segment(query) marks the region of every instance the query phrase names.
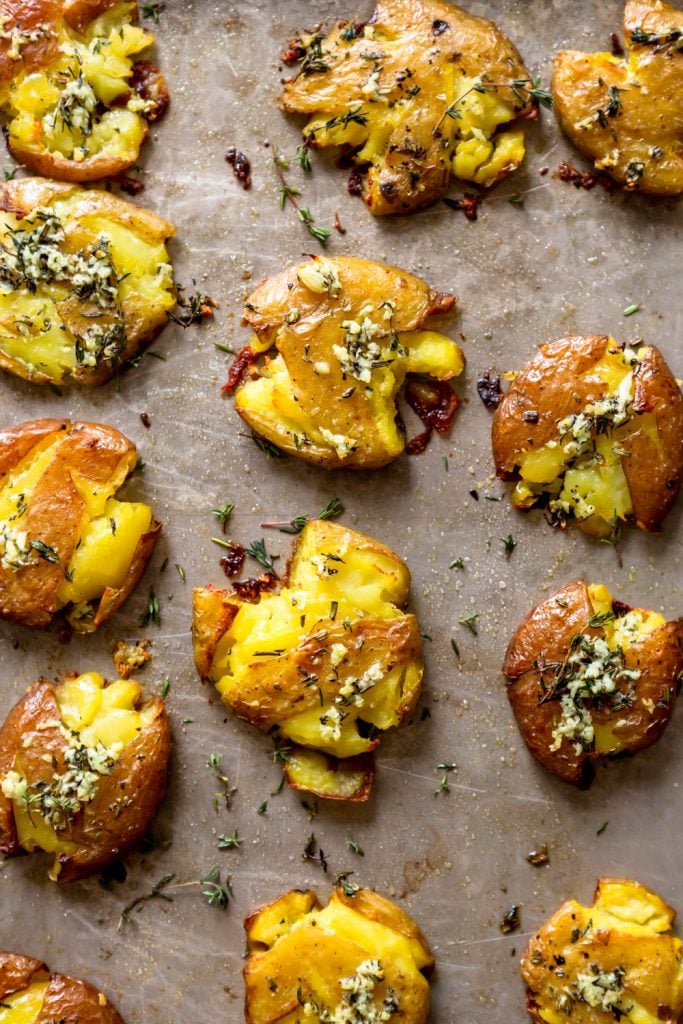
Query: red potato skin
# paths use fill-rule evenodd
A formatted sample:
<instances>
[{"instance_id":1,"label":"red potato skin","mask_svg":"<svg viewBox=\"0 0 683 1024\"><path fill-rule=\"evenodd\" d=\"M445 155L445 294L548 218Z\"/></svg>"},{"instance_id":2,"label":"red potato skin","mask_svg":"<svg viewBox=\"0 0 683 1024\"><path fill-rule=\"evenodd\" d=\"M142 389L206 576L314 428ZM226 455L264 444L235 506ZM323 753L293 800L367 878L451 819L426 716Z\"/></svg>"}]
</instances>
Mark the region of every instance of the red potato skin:
<instances>
[{"instance_id":1,"label":"red potato skin","mask_svg":"<svg viewBox=\"0 0 683 1024\"><path fill-rule=\"evenodd\" d=\"M124 1024L120 1015L104 994L89 983L56 973L51 973L45 964L36 959L11 952L0 952L0 1000L28 988L33 981L50 979L43 1004L34 1024Z\"/></svg>"},{"instance_id":2,"label":"red potato skin","mask_svg":"<svg viewBox=\"0 0 683 1024\"><path fill-rule=\"evenodd\" d=\"M73 482L72 473L78 473L95 482L104 483L116 472L122 462L128 462L131 472L135 463L135 446L114 428L94 423L71 423L65 420L39 420L0 430L0 482L28 456L36 445L52 437L61 441L33 492L22 524L32 537L38 537L59 554L59 565L42 560L14 572L0 567L0 616L30 628L46 628L59 610L57 594L76 547L86 507ZM159 535L161 524L153 523L149 532L141 539L123 585L118 591L107 590L102 596L93 623L80 626L80 630L97 628L121 605L138 581Z\"/></svg>"},{"instance_id":3,"label":"red potato skin","mask_svg":"<svg viewBox=\"0 0 683 1024\"><path fill-rule=\"evenodd\" d=\"M46 967L40 960L18 954L0 951L0 1002L7 997L28 987L34 979L36 975L49 973Z\"/></svg>"},{"instance_id":4,"label":"red potato skin","mask_svg":"<svg viewBox=\"0 0 683 1024\"><path fill-rule=\"evenodd\" d=\"M60 833L65 841L76 844L74 853L60 855L59 884L65 884L101 871L108 864L124 855L143 838L165 794L171 747L170 723L162 700L156 700L154 718L123 750L110 775L102 778L95 797L76 818L71 827ZM54 773L53 758L59 772L65 769L63 757L64 737L56 724L60 717L54 686L42 679L36 683L14 707L0 730L0 778L17 765L30 783L50 779ZM0 792L0 854L15 856L23 853L16 832L12 802ZM23 749L22 737L33 733L40 739ZM132 801L128 805L122 799L122 793Z\"/></svg>"},{"instance_id":5,"label":"red potato skin","mask_svg":"<svg viewBox=\"0 0 683 1024\"><path fill-rule=\"evenodd\" d=\"M60 16L60 0L0 0L0 15L6 19L9 31L15 30L29 32L41 25L45 26L49 34L35 41L21 43L21 60L13 60L8 55L12 45L11 39L0 39L0 81L5 82L9 81L20 71L29 72L53 61L59 56L59 45L54 29Z\"/></svg>"},{"instance_id":6,"label":"red potato skin","mask_svg":"<svg viewBox=\"0 0 683 1024\"><path fill-rule=\"evenodd\" d=\"M580 631L592 636L601 636L601 630L585 628L593 611L585 581L577 579L539 604L529 615L511 639L502 669L509 682L508 696L523 738L532 756L546 769L566 781L584 788L589 786L594 775L594 762L601 757L632 754L653 744L660 738L673 713L678 675L683 669L683 618L668 622L632 645L625 653L625 667L640 669L641 675L634 685L636 699L632 706L615 712L605 708L592 710L593 721L600 724L619 722L612 728L620 749L609 755L583 751L577 754L573 745L565 740L557 751L551 751L553 729L557 715L557 701L540 703L543 693L538 662L562 662L567 655L572 637ZM670 700L659 706L664 687L669 687Z\"/></svg>"},{"instance_id":7,"label":"red potato skin","mask_svg":"<svg viewBox=\"0 0 683 1024\"><path fill-rule=\"evenodd\" d=\"M335 765L335 770L341 773L363 773L362 781L358 788L350 795L325 791L321 793L311 786L301 786L294 780L286 762L283 768L283 773L288 786L294 790L310 793L323 799L348 803L368 802L374 782L375 774L375 763L374 756L371 752L343 759L336 759L328 755L329 762Z\"/></svg>"}]
</instances>

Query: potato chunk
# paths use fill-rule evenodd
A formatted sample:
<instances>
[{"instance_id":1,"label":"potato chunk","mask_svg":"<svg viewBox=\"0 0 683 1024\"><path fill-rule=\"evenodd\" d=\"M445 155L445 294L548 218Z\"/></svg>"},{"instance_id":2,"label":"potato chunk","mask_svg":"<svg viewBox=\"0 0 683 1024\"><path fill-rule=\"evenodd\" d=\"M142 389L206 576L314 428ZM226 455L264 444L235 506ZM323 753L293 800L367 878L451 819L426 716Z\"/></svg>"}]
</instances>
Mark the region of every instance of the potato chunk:
<instances>
[{"instance_id":1,"label":"potato chunk","mask_svg":"<svg viewBox=\"0 0 683 1024\"><path fill-rule=\"evenodd\" d=\"M593 162L596 169L610 175L627 189L662 195L674 195L683 192L683 49L683 11L662 0L629 0L625 8L624 33L628 51L623 58L607 53L587 53L576 51L560 51L555 58L552 86L554 106L560 125L577 148Z\"/></svg>"},{"instance_id":2,"label":"potato chunk","mask_svg":"<svg viewBox=\"0 0 683 1024\"><path fill-rule=\"evenodd\" d=\"M35 958L8 952L0 952L0 1024L41 1024L54 1021L79 1021L85 1024L124 1024L119 1014L104 994L90 984L67 976L51 972L45 964Z\"/></svg>"},{"instance_id":3,"label":"potato chunk","mask_svg":"<svg viewBox=\"0 0 683 1024\"><path fill-rule=\"evenodd\" d=\"M401 724L414 710L420 691L423 668L419 628L415 617L401 611L409 596L409 573L404 563L388 548L348 528L325 521L310 521L299 536L279 593L262 593L256 602L244 600L234 593L208 588L195 590L193 622L195 661L202 678L214 682L224 703L237 715L267 733L277 729L285 741L294 744L286 777L292 786L335 799L367 800L372 782L372 770L365 755L377 746L382 731ZM325 757L311 757L310 750L321 752Z\"/></svg>"},{"instance_id":4,"label":"potato chunk","mask_svg":"<svg viewBox=\"0 0 683 1024\"><path fill-rule=\"evenodd\" d=\"M168 105L168 92L161 72L148 62L136 58L154 42L153 34L134 24L138 4L124 0L99 0L95 4L84 0L17 0L6 18L0 43L0 107L9 119L7 141L11 154L37 174L68 181L90 181L120 172L136 163L151 122L160 118Z\"/></svg>"},{"instance_id":5,"label":"potato chunk","mask_svg":"<svg viewBox=\"0 0 683 1024\"><path fill-rule=\"evenodd\" d=\"M299 458L327 467L375 468L387 464L405 449L405 436L397 420L396 397L407 378L435 391L436 401L428 395L427 421L440 432L448 429L457 407L457 398L448 382L463 372L464 359L459 346L442 335L422 328L431 315L452 310L455 298L433 292L422 280L394 267L353 257L314 258L260 284L247 301L243 320L255 330L248 349L238 356L237 366L246 354L250 362L265 353L265 364L251 367L251 377L238 387L234 403L238 413L253 429L283 450ZM226 388L231 390L238 380L232 371Z\"/></svg>"},{"instance_id":6,"label":"potato chunk","mask_svg":"<svg viewBox=\"0 0 683 1024\"><path fill-rule=\"evenodd\" d=\"M59 384L70 379L82 384L101 384L110 378L163 328L176 301L172 270L165 242L175 233L172 225L155 214L124 201L107 192L33 178L24 178L4 184L0 193L0 367L38 384Z\"/></svg>"},{"instance_id":7,"label":"potato chunk","mask_svg":"<svg viewBox=\"0 0 683 1024\"><path fill-rule=\"evenodd\" d=\"M64 609L73 628L79 632L92 632L116 611L139 581L161 529L147 504L116 501L113 496L136 467L137 452L133 444L112 428L101 425L54 420L38 420L0 431L0 616L33 628L46 627L57 612Z\"/></svg>"},{"instance_id":8,"label":"potato chunk","mask_svg":"<svg viewBox=\"0 0 683 1024\"><path fill-rule=\"evenodd\" d=\"M680 966L683 955L683 942L671 934L675 912L657 895L635 881L605 878L598 881L592 906L585 906L574 900L566 901L531 940L522 958L521 973L527 987L527 1007L535 1024L563 1024L569 1018L577 1024L604 1024L616 1020L627 1020L639 1024L677 1024L683 1009L683 977Z\"/></svg>"},{"instance_id":9,"label":"potato chunk","mask_svg":"<svg viewBox=\"0 0 683 1024\"><path fill-rule=\"evenodd\" d=\"M317 33L293 40L284 58L289 63L301 60L300 72L286 83L279 102L282 110L310 117L302 133L308 147L343 146L367 175L364 198L374 215L412 212L435 201L446 192L452 175L486 187L494 184L521 164L525 151L523 130L506 126L520 117L537 117L531 79L514 45L494 23L441 0L379 0L368 23L340 21L327 36Z\"/></svg>"},{"instance_id":10,"label":"potato chunk","mask_svg":"<svg viewBox=\"0 0 683 1024\"><path fill-rule=\"evenodd\" d=\"M631 608L615 600L604 585L576 580L543 601L524 620L509 643L503 670L509 681L508 695L526 746L539 763L564 780L585 787L591 784L597 760L635 753L659 740L673 713L683 661L683 618L668 622L657 612Z\"/></svg>"},{"instance_id":11,"label":"potato chunk","mask_svg":"<svg viewBox=\"0 0 683 1024\"><path fill-rule=\"evenodd\" d=\"M10 712L0 731L0 853L11 856L40 849L56 856L49 874L54 881L69 882L97 872L132 848L145 834L165 792L170 750L170 727L163 701L143 702L140 686L134 680L119 680L108 684L95 672L67 678L55 687L44 681L35 684Z\"/></svg>"},{"instance_id":12,"label":"potato chunk","mask_svg":"<svg viewBox=\"0 0 683 1024\"><path fill-rule=\"evenodd\" d=\"M323 908L313 892L292 891L251 913L245 922L248 958L244 971L246 987L246 1014L250 1024L268 1024L299 1019L302 1013L306 1019L396 1021L405 1024L427 1024L431 994L425 976L433 966L433 956L421 931L410 917L382 895L347 882L333 890L328 905ZM355 1008L356 1014L352 1019L349 1008Z\"/></svg>"},{"instance_id":13,"label":"potato chunk","mask_svg":"<svg viewBox=\"0 0 683 1024\"><path fill-rule=\"evenodd\" d=\"M518 507L546 506L553 526L574 522L586 532L601 538L614 538L625 521L645 530L656 530L676 499L683 476L683 400L678 385L659 350L649 345L636 351L619 345L612 337L597 335L569 338L541 346L538 354L517 374L495 413L492 431L493 451L498 477L517 481L511 500Z\"/></svg>"}]
</instances>

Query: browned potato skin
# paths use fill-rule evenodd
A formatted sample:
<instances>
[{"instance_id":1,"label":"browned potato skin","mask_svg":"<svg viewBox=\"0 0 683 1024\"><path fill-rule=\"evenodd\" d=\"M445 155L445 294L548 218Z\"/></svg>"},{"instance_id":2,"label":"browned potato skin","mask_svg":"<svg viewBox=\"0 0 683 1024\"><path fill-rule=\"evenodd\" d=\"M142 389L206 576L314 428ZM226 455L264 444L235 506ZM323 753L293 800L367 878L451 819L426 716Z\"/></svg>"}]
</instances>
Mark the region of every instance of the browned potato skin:
<instances>
[{"instance_id":1,"label":"browned potato skin","mask_svg":"<svg viewBox=\"0 0 683 1024\"><path fill-rule=\"evenodd\" d=\"M19 71L32 71L56 59L59 53L59 45L55 36L47 34L36 41L23 43L20 52L21 56L19 60L11 59L8 55L12 44L11 39L0 39L0 82L10 81ZM0 0L0 15L6 19L9 24L17 26L23 31L29 32L41 25L51 28L55 26L60 16L60 0Z\"/></svg>"},{"instance_id":2,"label":"browned potato skin","mask_svg":"<svg viewBox=\"0 0 683 1024\"><path fill-rule=\"evenodd\" d=\"M63 435L62 442L34 491L23 521L29 533L55 549L59 555L59 565L42 560L15 572L0 567L0 616L30 628L45 628L59 610L56 596L74 552L85 505L72 480L72 472L79 472L89 480L105 482L122 462L127 462L132 473L136 460L136 447L114 428L98 424L45 419L26 423L0 431L0 482L30 451L39 441L51 435ZM103 623L123 602L137 583L161 529L160 523L153 523L151 531L141 539L124 583L119 592L104 591L93 621L81 631L90 631Z\"/></svg>"},{"instance_id":3,"label":"browned potato skin","mask_svg":"<svg viewBox=\"0 0 683 1024\"><path fill-rule=\"evenodd\" d=\"M683 55L672 48L633 43L631 37L634 29L639 28L651 34L666 33L674 29L683 30L683 12L662 0L629 0L625 7L624 30L627 45L639 58L637 78L643 88L629 87L628 60L615 62L609 54L561 51L556 55L551 85L555 111L561 127L578 149L597 165L617 147L620 153L615 165L600 167L628 189L659 195L675 195L683 191L683 155L680 144L683 131ZM621 110L615 118L608 118L604 128L596 121L587 129L575 128L576 124L607 105L609 87L618 87ZM627 167L634 160L644 164L644 174L635 182L627 178ZM664 148L664 155L657 159L651 158L650 149L654 146Z\"/></svg>"},{"instance_id":4,"label":"browned potato skin","mask_svg":"<svg viewBox=\"0 0 683 1024\"><path fill-rule=\"evenodd\" d=\"M582 375L603 357L610 341L607 335L591 335L583 337L571 337L541 345L538 352L519 372L495 412L492 427L492 449L498 477L507 480L514 478L522 454L531 448L539 449L557 436L557 420L582 409L586 405L605 397L609 389L602 380ZM630 424L631 432L623 442L623 449L631 453L621 459L631 496L635 525L649 531L656 531L677 498L683 479L683 396L659 349L649 345L635 373L634 417ZM654 412L662 447L661 453L638 426L637 413ZM538 423L528 423L523 414L532 410L538 412Z\"/></svg>"},{"instance_id":5,"label":"browned potato skin","mask_svg":"<svg viewBox=\"0 0 683 1024\"><path fill-rule=\"evenodd\" d=\"M557 751L550 751L558 704L552 701L540 703L543 693L537 662L562 662L568 653L572 637L581 631L590 636L602 636L602 629L585 628L593 612L585 580L576 580L557 591L532 610L511 639L502 669L509 682L508 696L524 740L532 756L546 769L566 781L584 788L590 786L594 773L594 763L604 755L583 751L577 755L573 745L565 740ZM660 738L673 713L678 675L683 669L683 618L665 624L632 645L624 654L626 668L638 668L642 674L634 683L635 701L631 707L613 713L607 708L591 711L594 721L601 723L618 720L613 732L622 746L616 756L632 754L653 744ZM669 687L670 699L663 707L658 705L665 687ZM655 708L649 711L645 703L651 701Z\"/></svg>"},{"instance_id":6,"label":"browned potato skin","mask_svg":"<svg viewBox=\"0 0 683 1024\"><path fill-rule=\"evenodd\" d=\"M58 882L64 884L97 873L110 863L122 857L144 837L166 791L171 745L170 723L163 701L154 701L154 718L123 750L110 775L103 776L94 799L84 807L71 826L59 833L64 840L76 844L78 848L74 853L61 855ZM0 731L0 777L13 769L18 758L22 773L29 783L49 780L54 773L53 758L60 773L65 769L63 757L64 737L55 723L61 720L54 687L45 679L34 684L10 712ZM24 853L16 832L12 802L0 792L0 853L10 857ZM22 735L34 732L41 739L25 749L22 744ZM133 799L129 804L120 802L122 792Z\"/></svg>"},{"instance_id":7,"label":"browned potato skin","mask_svg":"<svg viewBox=\"0 0 683 1024\"><path fill-rule=\"evenodd\" d=\"M302 928L298 933L298 940L288 958L279 955L277 950L255 940L252 933L254 924L260 913L274 907L281 908L283 920L297 919L312 911L321 909L321 903L313 891L292 890L270 903L254 910L244 921L249 955L243 971L246 985L245 1016L247 1024L275 1024L300 1006L297 995L302 965L312 964L328 984L332 985L342 977L352 974L360 962L368 957L351 939L314 928ZM330 900L342 903L368 919L388 926L418 943L430 961L424 971L429 971L434 962L424 935L415 922L396 905L372 890L361 889L352 897L345 896L341 887L335 887ZM377 998L382 1000L390 987L399 995L402 1017L410 1021L426 1022L429 1009L429 987L417 989L406 983L404 977L394 964L387 962L385 966L385 979L377 988ZM268 979L274 979L278 988L272 992Z\"/></svg>"},{"instance_id":8,"label":"browned potato skin","mask_svg":"<svg viewBox=\"0 0 683 1024\"><path fill-rule=\"evenodd\" d=\"M358 441L357 451L343 461L343 468L381 468L395 457L395 453L388 454L378 435L371 406L361 386L349 397L341 399L350 386L337 360L330 357L332 344L338 343L341 323L368 301L382 301L389 297L397 303L392 324L397 333L419 331L432 316L450 312L457 301L454 296L434 291L421 279L401 269L386 264L354 257L337 257L330 261L337 268L343 287L342 298L350 303L351 312L343 309L340 300L331 302L329 294L318 294L305 287L298 279L295 266L261 282L246 301L243 319L264 343L270 340L285 359L296 397L302 408L314 419L324 410L326 424L332 432L352 437ZM278 438L277 444L287 453L306 461L329 468L338 468L341 464L334 452L315 443L297 448L290 439ZM315 373L312 364L320 360L329 362L331 372L323 377ZM261 423L238 407L237 411L254 430L262 432ZM293 325L285 325L285 316L293 306L300 310L299 320Z\"/></svg>"},{"instance_id":9,"label":"browned potato skin","mask_svg":"<svg viewBox=\"0 0 683 1024\"><path fill-rule=\"evenodd\" d=\"M545 1024L534 995L545 993L554 982L555 973L549 970L548 964L556 965L554 957L559 955L565 958L563 969L568 982L593 959L599 963L602 970L610 970L623 965L629 966L629 989L645 1008L665 1024L677 1024L679 1018L670 1007L661 1006L660 988L671 989L680 968L671 946L663 944L661 935L634 935L620 930L616 922L614 928L600 928L572 943L571 938L574 928L584 928L591 911L574 900L567 900L538 931L530 941L521 959L522 977L527 986L527 1009L535 1024ZM608 1019L606 1014L585 1004L577 1003L572 1006L571 1020L577 1024L593 1024ZM627 880L599 879L594 898L598 897L602 885L621 880L627 885L638 884Z\"/></svg>"},{"instance_id":10,"label":"browned potato skin","mask_svg":"<svg viewBox=\"0 0 683 1024\"><path fill-rule=\"evenodd\" d=\"M79 223L80 218L87 215L100 214L139 234L145 241L156 242L176 234L174 226L153 212L128 202L104 190L91 189L83 192L70 221L64 225L67 246L77 250L89 241ZM92 386L100 385L113 378L121 367L151 342L167 323L165 311L156 316L145 305L137 305L134 298L130 297L121 305L126 331L127 342L115 365L103 361L95 367L76 366L70 375L77 383ZM47 205L61 196L66 197L74 192L74 185L62 182L26 177L4 183L0 191L0 210L13 213L23 219L35 208ZM97 305L85 303L73 295L57 305L58 311L65 325L71 330L77 332L88 326L87 315L97 311ZM0 368L36 383L50 383L50 377L37 371L30 376L24 363L12 358L0 350Z\"/></svg>"},{"instance_id":11,"label":"browned potato skin","mask_svg":"<svg viewBox=\"0 0 683 1024\"><path fill-rule=\"evenodd\" d=\"M62 0L62 7L64 19L71 28L80 31L85 28L95 19L115 6L118 0ZM133 21L137 21L137 5Z\"/></svg>"},{"instance_id":12,"label":"browned potato skin","mask_svg":"<svg viewBox=\"0 0 683 1024\"><path fill-rule=\"evenodd\" d=\"M382 62L390 77L410 66L416 80L424 83L409 119L413 149L425 151L423 155L405 151L405 127L396 129L385 161L380 170L374 167L369 170L364 199L373 214L380 216L415 211L433 203L446 193L450 184L449 150L444 154L441 136L432 131L445 111L437 74L439 67L454 59L458 68L466 77L476 77L485 72L495 82L528 79L529 75L516 48L494 22L470 14L456 5L434 0L378 0L369 22L379 30L386 30L393 39L404 37L404 45ZM337 56L334 51L345 23L341 22L321 44L332 54L327 60L330 71L296 76L286 82L278 103L283 111L310 115L320 110L336 115L345 113L351 102L364 100L357 87L358 78L369 64L362 54L368 50L368 41L362 35L350 45L343 43ZM500 91L500 97L523 117L534 118L538 113L530 98L524 104L508 89ZM436 37L431 27L435 21L445 21L449 28ZM498 180L516 168L512 166L503 170ZM417 185L412 182L416 173L420 177Z\"/></svg>"},{"instance_id":13,"label":"browned potato skin","mask_svg":"<svg viewBox=\"0 0 683 1024\"><path fill-rule=\"evenodd\" d=\"M118 1012L102 993L89 983L60 974L50 972L46 965L39 960L13 953L0 952L0 1000L28 987L32 981L49 980L44 1002L35 1024L54 1024L59 1021L76 1021L80 1024L125 1024Z\"/></svg>"}]
</instances>

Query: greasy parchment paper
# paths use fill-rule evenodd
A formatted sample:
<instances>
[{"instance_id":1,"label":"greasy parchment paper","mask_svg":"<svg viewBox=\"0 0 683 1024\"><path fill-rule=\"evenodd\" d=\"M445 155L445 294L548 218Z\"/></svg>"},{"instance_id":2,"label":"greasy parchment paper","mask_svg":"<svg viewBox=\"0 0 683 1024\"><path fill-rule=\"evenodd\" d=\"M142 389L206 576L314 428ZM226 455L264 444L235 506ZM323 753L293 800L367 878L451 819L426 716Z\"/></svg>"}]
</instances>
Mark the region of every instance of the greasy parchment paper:
<instances>
[{"instance_id":1,"label":"greasy parchment paper","mask_svg":"<svg viewBox=\"0 0 683 1024\"><path fill-rule=\"evenodd\" d=\"M176 277L190 291L203 290L221 303L213 324L185 331L171 324L153 346L166 361L147 357L119 383L92 392L67 390L62 397L4 376L0 384L2 424L50 414L111 422L136 441L148 468L128 486L129 495L150 497L165 530L144 583L102 633L61 646L53 631L40 636L0 622L3 717L34 677L78 669L114 673L109 652L117 637L151 637L155 659L139 676L153 691L168 676L175 740L171 789L154 829L158 848L129 858L127 879L106 890L94 879L62 890L48 883L40 856L8 862L0 870L0 947L31 953L63 971L90 978L112 997L128 1022L241 1021L242 915L290 887L315 886L325 897L337 872L354 869L358 881L396 898L424 927L436 956L433 1021L469 1024L522 1024L526 1017L516 962L529 933L567 897L589 898L597 875L635 876L675 905L683 900L680 866L681 775L680 708L661 743L633 760L605 767L589 793L576 792L537 767L525 751L507 703L500 667L506 643L521 617L551 589L580 574L609 583L619 598L673 615L683 612L679 583L682 506L672 512L662 536L628 535L620 568L613 549L575 533L553 533L539 514L519 515L499 499L505 489L492 478L488 415L473 389L478 371L519 367L540 342L572 333L605 332L655 341L681 375L680 208L675 202L575 190L552 177L561 158L583 166L547 112L529 132L526 167L497 188L473 224L439 204L410 218L377 220L345 191L345 175L321 158L303 184L296 164L289 175L320 223L330 225L337 210L347 234L333 233L329 251L392 261L459 295L458 311L441 325L456 338L462 331L469 370L458 388L464 400L450 438L435 440L421 458L402 458L380 473L326 473L288 459L268 459L244 436L230 402L219 395L227 358L213 343L242 345L248 336L238 323L242 299L256 280L317 247L288 210L280 211L267 141L292 157L299 127L279 114L274 101L282 72L276 57L294 30L370 11L370 3L240 0L236 3L167 0L158 29L158 52L172 91L172 106L146 151L143 202L176 222ZM414 604L427 639L424 705L432 714L384 740L370 803L346 808L323 803L311 824L295 792L271 796L279 777L268 740L228 716L199 683L190 657L190 597L193 584L224 583L210 509L229 498L237 504L229 533L244 544L262 535L260 521L316 511L334 493L344 501L345 521L392 545L412 567ZM548 84L551 54L557 47L608 48L610 32L620 29L622 0L476 0L471 10L498 19L520 48L532 72ZM183 890L172 903L151 902L117 935L121 907L170 871L181 881L198 878L216 863L233 875L234 899L226 913L208 906L194 888ZM216 786L205 760L215 750L237 791L232 813L212 809ZM243 192L223 159L228 144L244 150L253 162L254 189ZM152 585L161 600L161 628L137 625ZM329 875L300 856L312 830L330 862ZM512 902L520 905L521 931L503 937L498 924ZM448 794L434 796L443 761L457 762ZM240 850L218 851L215 834L239 828ZM524 858L547 842L550 866L535 869ZM271 531L268 544L285 561L290 539ZM457 622L474 612L480 614L477 638ZM511 532L519 544L508 561L500 539ZM527 193L521 210L505 200L516 192ZM349 834L362 846L363 859L346 848ZM466 558L464 571L447 569L458 555ZM621 311L635 302L643 308L626 320Z\"/></svg>"}]
</instances>

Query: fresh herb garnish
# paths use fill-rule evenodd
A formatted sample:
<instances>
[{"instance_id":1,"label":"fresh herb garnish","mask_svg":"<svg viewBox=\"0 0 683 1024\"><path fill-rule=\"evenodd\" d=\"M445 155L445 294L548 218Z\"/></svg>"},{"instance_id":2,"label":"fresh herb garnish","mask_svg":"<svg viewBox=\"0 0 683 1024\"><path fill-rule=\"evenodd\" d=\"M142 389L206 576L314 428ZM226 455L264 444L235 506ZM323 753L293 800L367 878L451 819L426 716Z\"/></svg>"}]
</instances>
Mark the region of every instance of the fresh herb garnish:
<instances>
[{"instance_id":1,"label":"fresh herb garnish","mask_svg":"<svg viewBox=\"0 0 683 1024\"><path fill-rule=\"evenodd\" d=\"M630 305L623 310L623 316L627 317L632 315L639 311L641 307L639 303L635 303Z\"/></svg>"},{"instance_id":2,"label":"fresh herb garnish","mask_svg":"<svg viewBox=\"0 0 683 1024\"><path fill-rule=\"evenodd\" d=\"M221 764L222 760L222 755L213 751L209 756L206 762L207 767L212 771L216 780L221 789L213 795L213 805L215 813L219 813L220 806L221 802L224 803L226 810L230 811L232 808L232 798L237 790L237 788L230 785L229 777L224 774Z\"/></svg>"},{"instance_id":3,"label":"fresh herb garnish","mask_svg":"<svg viewBox=\"0 0 683 1024\"><path fill-rule=\"evenodd\" d=\"M175 567L179 576L183 582L186 582L186 574L183 566L178 563L175 563Z\"/></svg>"},{"instance_id":4,"label":"fresh herb garnish","mask_svg":"<svg viewBox=\"0 0 683 1024\"><path fill-rule=\"evenodd\" d=\"M364 850L350 834L347 838L347 845L350 850L354 853L359 856L364 856Z\"/></svg>"},{"instance_id":5,"label":"fresh herb garnish","mask_svg":"<svg viewBox=\"0 0 683 1024\"><path fill-rule=\"evenodd\" d=\"M455 569L453 568L464 569L464 561L463 557L458 557L452 561L449 565L449 569Z\"/></svg>"},{"instance_id":6,"label":"fresh herb garnish","mask_svg":"<svg viewBox=\"0 0 683 1024\"><path fill-rule=\"evenodd\" d=\"M165 700L170 690L171 686L170 680L167 678L165 678L162 683L161 692L161 699Z\"/></svg>"},{"instance_id":7,"label":"fresh herb garnish","mask_svg":"<svg viewBox=\"0 0 683 1024\"><path fill-rule=\"evenodd\" d=\"M510 533L508 536L500 538L504 546L504 551L506 558L510 558L515 549L517 545L517 540L516 542Z\"/></svg>"},{"instance_id":8,"label":"fresh herb garnish","mask_svg":"<svg viewBox=\"0 0 683 1024\"><path fill-rule=\"evenodd\" d=\"M141 626L145 626L152 623L160 627L160 605L159 600L154 590L150 590L149 595L148 603L146 608L141 616L139 621Z\"/></svg>"},{"instance_id":9,"label":"fresh herb garnish","mask_svg":"<svg viewBox=\"0 0 683 1024\"><path fill-rule=\"evenodd\" d=\"M151 19L155 24L159 23L159 17L165 8L165 2L143 2L141 5L141 12L143 19Z\"/></svg>"},{"instance_id":10,"label":"fresh herb garnish","mask_svg":"<svg viewBox=\"0 0 683 1024\"><path fill-rule=\"evenodd\" d=\"M296 515L290 520L284 521L262 522L261 528L275 528L284 533L289 534L299 534L311 517L306 513ZM339 498L333 496L319 512L317 518L321 520L327 520L336 518L342 515L344 511L344 507Z\"/></svg>"},{"instance_id":11,"label":"fresh herb garnish","mask_svg":"<svg viewBox=\"0 0 683 1024\"><path fill-rule=\"evenodd\" d=\"M232 895L232 890L230 882L230 876L226 876L225 883L221 884L219 867L214 865L204 877L200 881L203 886L202 895L210 906L215 906L224 910L228 907L229 900Z\"/></svg>"},{"instance_id":12,"label":"fresh herb garnish","mask_svg":"<svg viewBox=\"0 0 683 1024\"><path fill-rule=\"evenodd\" d=\"M270 555L266 548L265 540L261 538L252 542L250 546L245 548L245 554L253 558L268 571L275 573L274 560L280 556L274 555Z\"/></svg>"},{"instance_id":13,"label":"fresh herb garnish","mask_svg":"<svg viewBox=\"0 0 683 1024\"><path fill-rule=\"evenodd\" d=\"M459 619L459 623L467 628L474 636L478 636L478 623L479 613L474 613L470 615Z\"/></svg>"},{"instance_id":14,"label":"fresh herb garnish","mask_svg":"<svg viewBox=\"0 0 683 1024\"><path fill-rule=\"evenodd\" d=\"M437 769L444 773L440 781L438 789L434 790L434 795L437 796L441 794L450 792L450 786L448 780L448 775L457 769L455 763L449 762L444 762L437 765Z\"/></svg>"},{"instance_id":15,"label":"fresh herb garnish","mask_svg":"<svg viewBox=\"0 0 683 1024\"><path fill-rule=\"evenodd\" d=\"M213 317L217 304L211 297L197 293L186 297L180 295L177 302L182 311L177 315L167 310L166 314L169 319L185 329L194 324L200 324L205 320Z\"/></svg>"},{"instance_id":16,"label":"fresh herb garnish","mask_svg":"<svg viewBox=\"0 0 683 1024\"><path fill-rule=\"evenodd\" d=\"M211 509L211 514L216 517L222 528L225 534L227 524L235 508L235 504L229 500L221 507Z\"/></svg>"},{"instance_id":17,"label":"fresh herb garnish","mask_svg":"<svg viewBox=\"0 0 683 1024\"><path fill-rule=\"evenodd\" d=\"M217 838L217 844L219 849L237 849L241 847L242 841L238 835L238 831L236 828L231 835L219 834Z\"/></svg>"}]
</instances>

